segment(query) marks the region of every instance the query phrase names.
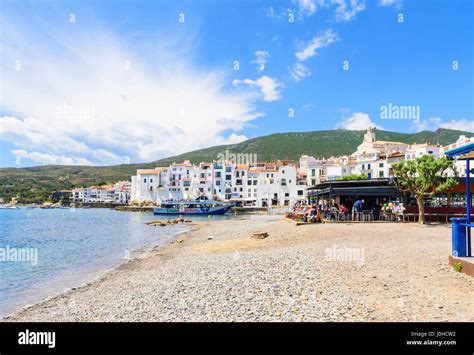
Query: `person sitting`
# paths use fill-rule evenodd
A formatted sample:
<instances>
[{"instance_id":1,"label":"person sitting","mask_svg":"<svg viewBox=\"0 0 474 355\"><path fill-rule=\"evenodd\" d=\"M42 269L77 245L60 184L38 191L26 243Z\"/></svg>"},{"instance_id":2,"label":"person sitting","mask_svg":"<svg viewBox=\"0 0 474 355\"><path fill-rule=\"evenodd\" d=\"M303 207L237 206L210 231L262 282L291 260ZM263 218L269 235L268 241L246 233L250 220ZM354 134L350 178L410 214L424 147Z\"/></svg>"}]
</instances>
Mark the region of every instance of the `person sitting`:
<instances>
[{"instance_id":1,"label":"person sitting","mask_svg":"<svg viewBox=\"0 0 474 355\"><path fill-rule=\"evenodd\" d=\"M346 217L347 212L348 214L348 209L343 205L345 204L341 204L339 207L339 219L345 219Z\"/></svg>"}]
</instances>

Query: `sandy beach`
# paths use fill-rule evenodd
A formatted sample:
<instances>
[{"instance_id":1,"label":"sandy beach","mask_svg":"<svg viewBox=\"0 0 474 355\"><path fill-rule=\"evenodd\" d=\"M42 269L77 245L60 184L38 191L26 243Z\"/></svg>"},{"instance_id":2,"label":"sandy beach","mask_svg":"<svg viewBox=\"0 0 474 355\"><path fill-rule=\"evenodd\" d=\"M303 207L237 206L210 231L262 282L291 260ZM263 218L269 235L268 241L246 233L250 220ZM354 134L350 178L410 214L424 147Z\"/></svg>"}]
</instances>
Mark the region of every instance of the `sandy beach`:
<instances>
[{"instance_id":1,"label":"sandy beach","mask_svg":"<svg viewBox=\"0 0 474 355\"><path fill-rule=\"evenodd\" d=\"M474 321L474 278L454 271L447 263L451 245L451 230L449 225L419 226L415 224L388 223L295 225L284 220L265 220L266 216L257 216L251 220L212 221L193 225L193 231L181 236L178 241L144 259L131 261L106 275L100 280L17 312L5 320L10 321L300 321ZM253 231L268 231L269 238L258 240L249 238Z\"/></svg>"}]
</instances>

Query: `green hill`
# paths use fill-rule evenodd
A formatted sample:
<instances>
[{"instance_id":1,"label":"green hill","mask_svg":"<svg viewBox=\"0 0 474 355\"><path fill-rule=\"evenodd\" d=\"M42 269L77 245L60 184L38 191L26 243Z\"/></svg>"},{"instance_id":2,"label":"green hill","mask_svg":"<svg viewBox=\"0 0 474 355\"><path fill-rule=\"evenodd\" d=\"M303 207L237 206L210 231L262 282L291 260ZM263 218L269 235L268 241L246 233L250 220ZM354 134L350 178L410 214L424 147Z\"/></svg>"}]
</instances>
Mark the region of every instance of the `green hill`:
<instances>
[{"instance_id":1,"label":"green hill","mask_svg":"<svg viewBox=\"0 0 474 355\"><path fill-rule=\"evenodd\" d=\"M7 201L12 197L19 196L22 202L44 201L53 191L67 190L80 186L88 186L128 179L140 168L151 168L157 166L166 166L174 162L189 160L194 163L216 159L218 154L223 152L257 154L258 161L270 161L280 159L296 160L303 154L312 155L319 158L351 154L363 140L364 131L334 130L324 131L281 133L250 139L238 144L218 146L197 150L149 163L98 167L84 166L42 166L27 168L0 168L0 197ZM437 143L445 145L455 142L460 135L472 136L472 133L455 130L439 129L435 131L424 131L412 134L383 131L376 131L377 140L398 141L408 143Z\"/></svg>"}]
</instances>

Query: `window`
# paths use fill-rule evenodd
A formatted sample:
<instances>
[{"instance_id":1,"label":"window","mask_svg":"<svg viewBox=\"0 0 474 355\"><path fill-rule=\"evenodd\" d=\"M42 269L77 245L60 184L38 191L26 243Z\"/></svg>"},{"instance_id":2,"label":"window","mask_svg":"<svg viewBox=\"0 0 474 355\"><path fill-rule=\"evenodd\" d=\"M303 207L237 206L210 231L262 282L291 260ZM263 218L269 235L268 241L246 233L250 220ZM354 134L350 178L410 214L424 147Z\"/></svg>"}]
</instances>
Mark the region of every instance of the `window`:
<instances>
[{"instance_id":1,"label":"window","mask_svg":"<svg viewBox=\"0 0 474 355\"><path fill-rule=\"evenodd\" d=\"M250 181L249 179L247 182L247 185L251 185L252 183L251 179Z\"/></svg>"},{"instance_id":2,"label":"window","mask_svg":"<svg viewBox=\"0 0 474 355\"><path fill-rule=\"evenodd\" d=\"M150 179L150 183L153 183L153 179Z\"/></svg>"},{"instance_id":3,"label":"window","mask_svg":"<svg viewBox=\"0 0 474 355\"><path fill-rule=\"evenodd\" d=\"M286 179L281 179L281 186L286 186Z\"/></svg>"},{"instance_id":4,"label":"window","mask_svg":"<svg viewBox=\"0 0 474 355\"><path fill-rule=\"evenodd\" d=\"M382 168L384 167L384 163L379 163L379 167Z\"/></svg>"},{"instance_id":5,"label":"window","mask_svg":"<svg viewBox=\"0 0 474 355\"><path fill-rule=\"evenodd\" d=\"M285 197L289 197L289 193L285 193Z\"/></svg>"},{"instance_id":6,"label":"window","mask_svg":"<svg viewBox=\"0 0 474 355\"><path fill-rule=\"evenodd\" d=\"M226 175L226 180L231 180L231 175Z\"/></svg>"},{"instance_id":7,"label":"window","mask_svg":"<svg viewBox=\"0 0 474 355\"><path fill-rule=\"evenodd\" d=\"M298 190L297 193L300 197L301 196L303 195L303 190Z\"/></svg>"},{"instance_id":8,"label":"window","mask_svg":"<svg viewBox=\"0 0 474 355\"><path fill-rule=\"evenodd\" d=\"M362 166L361 170L365 170L365 164L362 164Z\"/></svg>"},{"instance_id":9,"label":"window","mask_svg":"<svg viewBox=\"0 0 474 355\"><path fill-rule=\"evenodd\" d=\"M312 169L311 173L311 177L312 175L314 177L316 174L316 170L314 169Z\"/></svg>"},{"instance_id":10,"label":"window","mask_svg":"<svg viewBox=\"0 0 474 355\"><path fill-rule=\"evenodd\" d=\"M218 179L216 182L217 187L218 186L220 186L220 182Z\"/></svg>"},{"instance_id":11,"label":"window","mask_svg":"<svg viewBox=\"0 0 474 355\"><path fill-rule=\"evenodd\" d=\"M221 176L221 172L216 172L216 178L220 178Z\"/></svg>"},{"instance_id":12,"label":"window","mask_svg":"<svg viewBox=\"0 0 474 355\"><path fill-rule=\"evenodd\" d=\"M379 177L382 178L384 177L384 172L383 171L379 171Z\"/></svg>"},{"instance_id":13,"label":"window","mask_svg":"<svg viewBox=\"0 0 474 355\"><path fill-rule=\"evenodd\" d=\"M231 167L226 167L226 172L231 172L232 171Z\"/></svg>"},{"instance_id":14,"label":"window","mask_svg":"<svg viewBox=\"0 0 474 355\"><path fill-rule=\"evenodd\" d=\"M253 185L257 185L257 180L253 180Z\"/></svg>"},{"instance_id":15,"label":"window","mask_svg":"<svg viewBox=\"0 0 474 355\"><path fill-rule=\"evenodd\" d=\"M144 183L146 183L147 179L146 181L146 177L144 180Z\"/></svg>"},{"instance_id":16,"label":"window","mask_svg":"<svg viewBox=\"0 0 474 355\"><path fill-rule=\"evenodd\" d=\"M311 185L316 185L316 180L314 179L311 180Z\"/></svg>"},{"instance_id":17,"label":"window","mask_svg":"<svg viewBox=\"0 0 474 355\"><path fill-rule=\"evenodd\" d=\"M371 164L369 163L367 167L369 171L371 168Z\"/></svg>"},{"instance_id":18,"label":"window","mask_svg":"<svg viewBox=\"0 0 474 355\"><path fill-rule=\"evenodd\" d=\"M152 191L153 191L153 186L150 186L149 190Z\"/></svg>"}]
</instances>

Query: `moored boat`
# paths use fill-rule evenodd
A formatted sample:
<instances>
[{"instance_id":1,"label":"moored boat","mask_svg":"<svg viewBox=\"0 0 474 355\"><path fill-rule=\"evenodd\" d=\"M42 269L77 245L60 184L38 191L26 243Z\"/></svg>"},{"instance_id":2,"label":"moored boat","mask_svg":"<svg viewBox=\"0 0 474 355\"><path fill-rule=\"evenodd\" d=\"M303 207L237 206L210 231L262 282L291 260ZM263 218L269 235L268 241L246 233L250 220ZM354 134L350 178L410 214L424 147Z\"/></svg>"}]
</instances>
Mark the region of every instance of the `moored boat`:
<instances>
[{"instance_id":1,"label":"moored boat","mask_svg":"<svg viewBox=\"0 0 474 355\"><path fill-rule=\"evenodd\" d=\"M222 215L226 213L234 204L227 204L220 201L202 199L195 200L175 201L162 202L160 207L153 208L154 215L176 215L182 214L205 215Z\"/></svg>"}]
</instances>

